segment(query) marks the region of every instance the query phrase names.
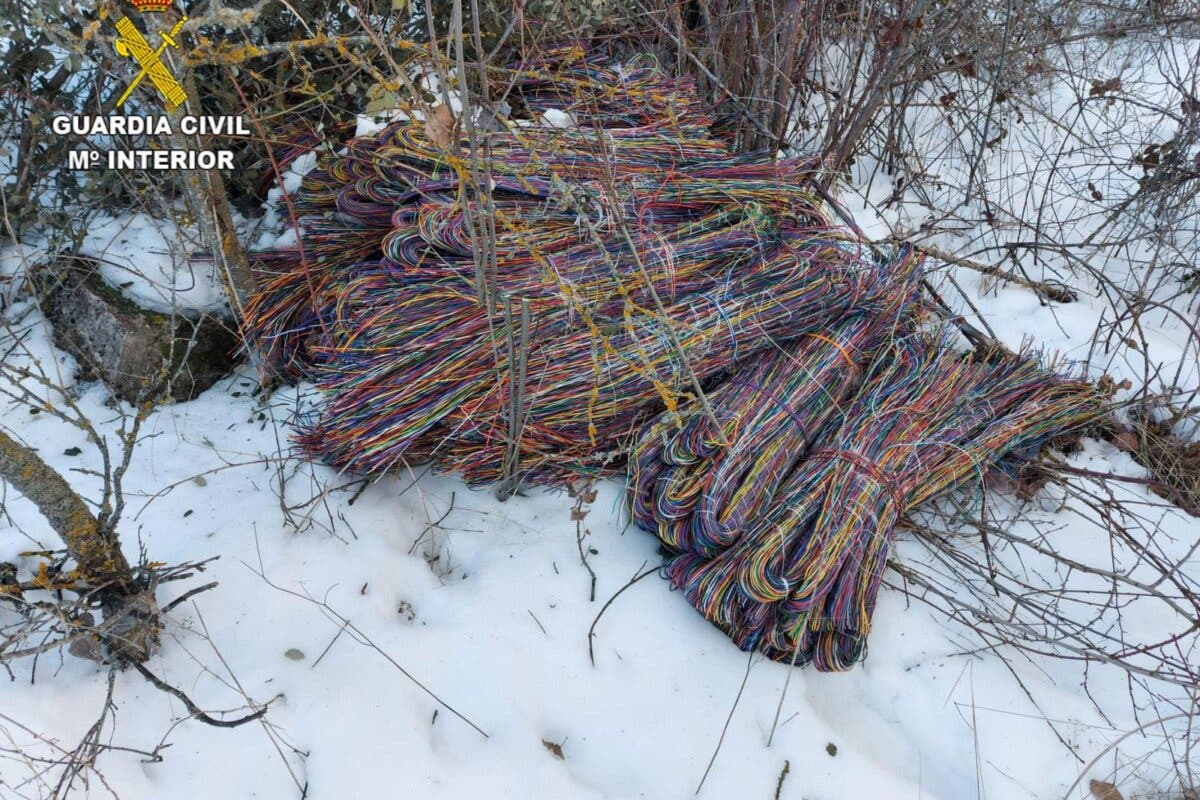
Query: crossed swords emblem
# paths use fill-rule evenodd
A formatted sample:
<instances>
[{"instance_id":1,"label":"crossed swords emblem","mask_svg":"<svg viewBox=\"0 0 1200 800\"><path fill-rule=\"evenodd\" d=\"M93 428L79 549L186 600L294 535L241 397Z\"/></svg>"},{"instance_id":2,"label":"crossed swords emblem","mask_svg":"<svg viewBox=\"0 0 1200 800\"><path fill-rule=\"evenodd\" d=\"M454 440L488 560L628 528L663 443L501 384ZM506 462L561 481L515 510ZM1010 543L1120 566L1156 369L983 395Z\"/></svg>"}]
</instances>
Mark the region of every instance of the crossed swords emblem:
<instances>
[{"instance_id":1,"label":"crossed swords emblem","mask_svg":"<svg viewBox=\"0 0 1200 800\"><path fill-rule=\"evenodd\" d=\"M188 18L184 16L166 33L160 33L162 42L155 50L128 17L122 17L116 24L118 35L114 45L117 53L122 56L131 56L141 69L117 103L119 108L147 76L165 99L167 111L173 111L187 99L184 89L163 63L161 58L167 47L179 47L176 39Z\"/></svg>"}]
</instances>

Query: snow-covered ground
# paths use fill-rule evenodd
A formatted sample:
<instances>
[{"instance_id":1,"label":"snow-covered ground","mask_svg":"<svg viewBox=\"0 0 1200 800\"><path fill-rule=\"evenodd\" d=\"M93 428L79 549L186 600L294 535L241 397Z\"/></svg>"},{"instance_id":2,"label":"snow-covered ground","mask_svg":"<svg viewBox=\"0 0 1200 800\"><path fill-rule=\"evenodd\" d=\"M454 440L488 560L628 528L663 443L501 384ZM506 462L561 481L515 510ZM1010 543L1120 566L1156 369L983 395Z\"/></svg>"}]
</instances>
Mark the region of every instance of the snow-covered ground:
<instances>
[{"instance_id":1,"label":"snow-covered ground","mask_svg":"<svg viewBox=\"0 0 1200 800\"><path fill-rule=\"evenodd\" d=\"M1130 686L1121 669L985 649L974 634L897 590L882 593L866 663L845 675L796 670L739 652L656 575L628 583L660 560L653 537L629 525L617 481L603 483L582 524L587 565L582 564L572 497L537 491L503 503L452 478L416 472L362 486L349 477L290 457L288 419L313 399L310 388L282 388L264 401L248 366L191 402L161 407L149 416L124 484L129 505L120 529L127 554L172 564L220 556L197 578L163 587L160 603L212 579L221 585L175 608L161 651L147 666L213 715L237 717L270 700L264 720L230 730L206 726L132 670L118 674L102 740L109 745L80 794L134 800L201 798L354 798L384 795L424 798L683 798L698 792L708 798L902 798L1018 800L1089 796L1087 778L1117 775L1126 799L1172 785L1170 744L1183 732L1175 720L1127 734L1176 708L1146 708L1147 685ZM108 672L90 662L53 652L15 666L11 681L0 680L0 799L52 796L58 773L42 763L74 748L103 710ZM1000 338L1014 347L1028 339L1138 385L1146 354L1190 388L1200 379L1186 324L1168 313L1142 319L1153 347L1097 355L1092 337L1107 307L1100 291L1086 284L1077 304L1044 305L1029 291L955 268L951 273ZM213 277L195 273L162 223L138 216L108 219L94 228L86 249L106 257L113 285L129 283L121 264L151 265L151 280L133 283L141 300L214 307L222 301ZM1051 486L1030 503L1019 504L1003 489L991 491L988 502L1006 510L1011 536L1035 541L1086 564L1128 567L1099 521ZM122 413L98 383L74 383L72 359L54 349L40 312L14 290L4 318L23 340L12 364L40 364L111 441ZM87 497L98 495L99 455L78 429L21 404L0 403L0 426L27 441ZM1156 525L1163 555L1180 561L1195 586L1198 522L1135 484L1115 484L1113 497ZM18 553L58 545L33 506L10 490L0 497L0 560L32 565ZM1145 470L1111 445L1089 440L1067 463L1080 469L1142 477ZM1179 622L1158 607L1133 604L1120 620L1128 642L1150 641ZM879 185L851 210L872 236L917 226L920 220L874 215L892 187ZM897 557L917 566L929 559L922 543L905 540ZM17 286L19 253L0 252L0 276ZM1155 690L1187 710L1189 688L1165 685ZM1028 562L1023 567L1053 585L1052 565ZM949 250L974 242L970 232L939 240ZM260 230L247 235L261 245L273 238ZM1032 558L1016 548L996 558ZM269 209L265 227L280 223Z\"/></svg>"},{"instance_id":2,"label":"snow-covered ground","mask_svg":"<svg viewBox=\"0 0 1200 800\"><path fill-rule=\"evenodd\" d=\"M188 258L196 250L178 236L176 227L170 222L141 213L117 217L105 215L93 221L83 242L80 254L97 258L101 275L108 284L121 290L145 308L169 313L173 308L215 311L227 308L227 302L212 259L203 256Z\"/></svg>"},{"instance_id":3,"label":"snow-covered ground","mask_svg":"<svg viewBox=\"0 0 1200 800\"><path fill-rule=\"evenodd\" d=\"M589 576L579 560L569 497L541 492L502 504L447 477L375 482L351 505L352 490L331 493L312 509L318 524L299 534L283 524L275 488L283 468L299 501L307 467L276 460L289 398L277 396L271 409L252 399L249 374L224 381L197 400L155 412L127 480L131 511L122 530L131 556L139 540L154 559L172 562L222 556L197 583L216 578L221 586L178 608L162 653L148 666L211 711L275 699L264 723L224 731L186 720L183 707L130 671L119 676L110 744L150 751L165 743L160 764L120 750L104 755L99 767L121 798L299 797L298 780L313 797L367 797L385 788L413 797L684 797L696 790L745 677L745 688L702 794L711 797L772 797L784 764L791 764L780 797L1015 798L1057 796L1080 768L1042 718L1049 713L1084 758L1097 753L1125 729L1123 720L1100 721L1069 668L1020 663L1021 676L1055 704L1034 707L997 657L956 655L963 647L946 622L894 592L884 593L866 665L847 675L823 675L746 657L653 575L618 596L596 626L594 667L588 657L588 631L607 598L658 557L653 538L625 524L617 485L605 483L585 522L598 596L589 602ZM0 728L9 746L50 757L52 748L18 729L18 722L70 749L98 715L105 694L104 671L88 661L42 657L32 686L28 664L0 688ZM62 471L99 466L78 432L21 408L8 408L2 418ZM0 559L55 541L28 502L8 496ZM1 796L38 796L34 764L0 760ZM1093 444L1076 464L1138 472L1123 455ZM102 386L84 386L79 403L97 418L109 416ZM401 667L485 732L486 738L418 688ZM319 484L338 485L338 477L317 467ZM782 697L781 723L770 747L767 742ZM164 602L188 587L165 588ZM561 746L561 760L543 741Z\"/></svg>"},{"instance_id":4,"label":"snow-covered ground","mask_svg":"<svg viewBox=\"0 0 1200 800\"><path fill-rule=\"evenodd\" d=\"M579 552L569 496L538 492L502 503L451 478L419 474L376 482L362 491L346 477L287 457L287 420L309 397L305 388L280 390L264 405L252 393L257 383L246 369L191 402L160 408L151 415L125 481L129 506L121 529L127 553L172 563L220 556L204 576L163 588L161 602L214 578L221 585L176 608L162 652L148 666L211 712L245 713L248 700L273 703L264 721L228 731L189 720L183 706L130 671L117 676L114 714L102 741L163 757L113 749L96 766L120 798L301 797L366 797L384 790L415 797L685 797L695 792L720 741L703 797L775 797L790 798L1055 798L1082 769L1059 735L1086 761L1138 724L1127 712L1121 673L1093 667L1090 687L1102 695L1094 707L1078 665L977 652L962 629L898 592L884 592L866 664L846 675L824 675L745 656L653 574L620 593L595 626L595 665L589 661L588 634L608 599L658 558L654 538L628 525L617 483L604 483L584 522L589 563L598 578L595 601ZM53 654L19 666L12 680L0 682L0 797L41 797L51 779L33 759L74 747L102 710L107 672L88 661ZM97 494L98 455L78 430L18 404L5 404L0 423L30 443L88 497ZM9 492L0 521L0 559L23 563L18 552L55 546L54 536L29 503ZM1061 311L1018 295L990 297L1007 332L1051 341L1062 334ZM1023 509L1084 558L1105 558L1104 529L1058 509L1053 499ZM70 361L55 352L40 316L25 300L7 310L8 319L22 318L26 355L70 373ZM1070 463L1091 470L1139 475L1143 470L1109 445L1091 441ZM117 416L102 385L77 385L79 407L111 437ZM1106 775L1126 750L1162 752L1163 730L1127 741L1094 771ZM1180 512L1157 510L1167 535L1194 542L1196 523ZM1132 503L1156 499L1133 485L1123 490ZM305 530L287 524L278 494L282 477L289 517ZM108 789L93 776L88 796L108 796Z\"/></svg>"}]
</instances>

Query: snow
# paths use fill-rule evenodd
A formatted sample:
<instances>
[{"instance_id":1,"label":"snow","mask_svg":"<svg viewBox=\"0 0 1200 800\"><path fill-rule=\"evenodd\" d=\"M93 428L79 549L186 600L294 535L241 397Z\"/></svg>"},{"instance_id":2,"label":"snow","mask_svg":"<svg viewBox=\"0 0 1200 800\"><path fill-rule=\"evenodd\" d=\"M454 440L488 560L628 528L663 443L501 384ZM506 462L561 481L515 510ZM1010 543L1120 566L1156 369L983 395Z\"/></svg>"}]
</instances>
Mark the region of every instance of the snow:
<instances>
[{"instance_id":1,"label":"snow","mask_svg":"<svg viewBox=\"0 0 1200 800\"><path fill-rule=\"evenodd\" d=\"M297 779L313 797L362 797L387 787L415 797L679 797L698 786L749 665L747 683L701 796L771 797L785 762L790 766L780 797L1056 798L1080 769L1044 720L1049 715L1083 755L1097 753L1135 723L1106 701L1107 723L1082 691L1076 666L1011 660L1041 704L1034 707L999 658L970 654L962 631L894 590L884 593L866 663L847 675L823 675L745 656L653 574L618 596L596 625L594 667L588 659L588 632L606 600L659 557L652 537L626 524L617 483L605 482L584 523L598 585L594 602L575 539L570 497L541 491L502 503L451 478L417 474L374 482L351 504L357 485L326 468L298 462L280 450L289 417L313 399L310 388L281 390L265 405L252 397L255 380L244 370L190 402L159 408L150 418L125 483L130 508L121 529L131 558L140 543L155 561L178 562L221 555L202 577L160 590L163 602L212 579L221 585L176 609L162 652L148 667L211 711L275 699L264 724L223 731L185 720L183 707L130 671L117 676L115 722L104 741L147 751L165 741L161 764L124 751L104 754L99 768L123 798L240 797L295 798ZM50 752L15 727L19 722L71 748L99 713L106 683L101 668L76 658L43 657L31 686L28 663L0 687L0 727L33 754ZM88 497L97 493L98 455L76 428L10 403L0 413L0 424L19 433ZM0 559L30 565L18 552L55 543L30 504L9 494L0 524ZM1106 539L1100 526L1056 511L1022 510L1063 525L1055 542L1083 542L1075 556L1096 558ZM1072 464L1138 475L1138 467L1108 445L1092 443ZM101 385L81 384L76 402L110 437L116 423ZM486 739L404 677L401 666L488 734ZM1162 519L1181 542L1194 538L1194 522L1167 511ZM283 474L293 517L309 521L303 533L284 522L277 493ZM0 771L10 785L30 778L30 765L7 761ZM1123 487L1130 500L1147 500L1139 486ZM778 730L766 744L785 688ZM562 745L561 761L542 742Z\"/></svg>"},{"instance_id":2,"label":"snow","mask_svg":"<svg viewBox=\"0 0 1200 800\"><path fill-rule=\"evenodd\" d=\"M29 267L35 263L38 253L37 249L31 246L20 244L6 244L0 248L0 309L8 304L16 301L25 286L25 279L28 273Z\"/></svg>"},{"instance_id":3,"label":"snow","mask_svg":"<svg viewBox=\"0 0 1200 800\"><path fill-rule=\"evenodd\" d=\"M145 308L170 314L172 307L218 313L227 305L220 277L212 260L195 254L202 251L195 230L182 234L171 222L154 218L144 213L131 213L118 216L104 215L90 223L81 250L81 254L97 258L101 275L108 284L119 289Z\"/></svg>"},{"instance_id":4,"label":"snow","mask_svg":"<svg viewBox=\"0 0 1200 800\"><path fill-rule=\"evenodd\" d=\"M295 159L284 174L283 191L291 195L299 190L304 175L317 167L317 152L306 152Z\"/></svg>"},{"instance_id":5,"label":"snow","mask_svg":"<svg viewBox=\"0 0 1200 800\"><path fill-rule=\"evenodd\" d=\"M263 206L264 210L262 217L256 220L243 220L238 229L242 239L252 243L248 249L255 251L286 247L299 242L299 232L291 223L291 216L284 200L285 194L293 196L300 188L304 175L316 167L318 160L317 153L309 152L301 155L288 165L282 176L282 186L277 182L268 192Z\"/></svg>"},{"instance_id":6,"label":"snow","mask_svg":"<svg viewBox=\"0 0 1200 800\"><path fill-rule=\"evenodd\" d=\"M10 374L26 370L29 376L20 384L30 407L20 407L20 412L29 417L23 422L32 423L36 421L35 407L40 414L48 403L53 405L60 390L72 390L78 367L73 357L54 346L50 326L30 299L24 299L8 307L3 316L4 324L0 331L6 355L2 367ZM23 426L7 425L28 442L38 444L38 438L33 431L24 431ZM9 389L6 379L0 375L0 384Z\"/></svg>"},{"instance_id":7,"label":"snow","mask_svg":"<svg viewBox=\"0 0 1200 800\"><path fill-rule=\"evenodd\" d=\"M563 110L551 108L545 111L542 115L542 121L545 126L555 128L565 129L577 127L577 123L572 114Z\"/></svg>"},{"instance_id":8,"label":"snow","mask_svg":"<svg viewBox=\"0 0 1200 800\"><path fill-rule=\"evenodd\" d=\"M1196 196L1170 209L1118 205L1139 192L1145 174L1133 160L1145 142L1169 142L1180 124L1174 110L1200 78L1200 39L1131 39L1127 41L1079 44L1064 48L1058 58L1081 74L1119 79L1121 88L1114 97L1093 97L1089 80L1051 80L1031 94L1014 93L991 124L1007 133L997 146L983 149L978 165L976 196L963 197L969 170L976 155L972 143L966 146L935 92L908 111L906 136L921 143L923 165L909 164L890 177L875 159L859 158L842 199L870 238L895 238L933 245L944 251L1018 272L1034 280L1062 282L1080 296L1077 304L1044 304L1030 291L965 269L938 269L932 280L951 307L970 318L981 316L1000 340L1013 347L1032 337L1045 349L1087 364L1094 377L1108 373L1117 383L1128 378L1136 391L1148 384L1165 395L1185 397L1200 384L1200 355L1193 331L1196 315L1193 296L1178 290L1179 270L1163 266L1200 263L1200 234L1194 220L1200 212ZM1085 242L1099 231L1098 241L1124 242L1120 247L1095 246L1073 249L1069 259L1050 245L1061 242ZM1164 303L1150 311L1132 313L1135 298L1149 296ZM955 86L964 97L980 91L980 83L959 75ZM987 222L979 194L987 194L994 222ZM920 166L929 174L896 187ZM966 298L950 282L947 273L965 290ZM1015 242L1015 257L1003 258ZM1110 224L1111 209L1122 209Z\"/></svg>"},{"instance_id":9,"label":"snow","mask_svg":"<svg viewBox=\"0 0 1200 800\"><path fill-rule=\"evenodd\" d=\"M385 129L394 118L401 118L401 113L389 111L381 113L361 114L356 116L356 125L355 136L360 137L374 135Z\"/></svg>"},{"instance_id":10,"label":"snow","mask_svg":"<svg viewBox=\"0 0 1200 800\"><path fill-rule=\"evenodd\" d=\"M796 670L739 652L656 574L626 584L660 559L654 538L628 524L618 482L604 482L582 525L597 592L592 600L566 494L536 491L503 503L452 478L414 471L362 487L350 476L295 459L288 447L289 420L316 401L312 387L281 388L264 400L253 394L258 382L246 367L191 402L160 407L150 415L124 481L128 505L120 530L126 553L172 564L221 556L194 579L160 588L160 603L213 579L220 585L177 608L150 669L215 715L242 716L249 702L272 702L264 721L225 731L190 720L182 705L129 670L115 679L115 711L100 739L118 748L101 754L96 767L123 800L206 797L312 798L388 795L446 798L673 798L699 794L709 798L895 798L1020 800L1086 797L1087 777L1105 778L1124 763L1138 766L1120 787L1128 798L1162 783L1174 722L1127 734L1172 708L1133 712L1128 701L1147 697L1117 669L987 650L968 630L894 588L882 592L866 663L846 675ZM1042 304L1032 292L958 268L946 268L1003 342L1015 347L1028 340L1140 386L1149 361L1190 389L1200 384L1195 347L1182 320L1165 312L1142 318L1149 349L1092 343L1106 306L1100 290L1084 284L1077 304ZM51 654L15 665L14 679L0 684L0 797L39 796L54 779L6 748L43 758L74 748L103 707L107 672L89 661ZM84 251L102 257L105 279L147 303L211 309L223 305L219 280L187 254L196 246L165 221L127 214L91 224ZM1061 575L1033 546L1046 546L1084 563L1136 566L1095 517L1049 485L1032 503L1018 504L1004 488L988 491L1015 543L994 557L1083 591L1089 575ZM40 312L11 282L0 342L21 341L3 365L41 368L112 444L126 407L114 403L100 384L76 381L74 362L55 348ZM0 426L30 443L87 498L99 495L100 455L79 428L0 397ZM1200 577L1194 520L1134 484L1110 484L1113 493L1157 528L1163 557L1183 560L1192 586ZM0 560L33 566L23 552L58 545L33 506L10 490L0 496ZM867 185L851 211L873 237L919 226L918 208L880 209L892 186ZM1161 607L1142 599L1123 611L1120 622L1129 641L1151 641L1178 622ZM1090 439L1067 463L1081 469L1144 477L1144 469L1110 445ZM288 241L274 189L257 245ZM966 252L990 236L981 226L936 240L946 251ZM913 565L934 563L926 544L903 536L896 558ZM0 250L0 277L15 276L34 253ZM62 408L63 394L36 380L21 381L43 403ZM984 164L993 173L1010 170L1027 147ZM415 678L486 733L486 738L415 684ZM308 166L300 160L284 178L290 192ZM1188 708L1183 687L1162 690ZM94 779L84 796L110 796ZM595 665L587 652L593 624Z\"/></svg>"}]
</instances>

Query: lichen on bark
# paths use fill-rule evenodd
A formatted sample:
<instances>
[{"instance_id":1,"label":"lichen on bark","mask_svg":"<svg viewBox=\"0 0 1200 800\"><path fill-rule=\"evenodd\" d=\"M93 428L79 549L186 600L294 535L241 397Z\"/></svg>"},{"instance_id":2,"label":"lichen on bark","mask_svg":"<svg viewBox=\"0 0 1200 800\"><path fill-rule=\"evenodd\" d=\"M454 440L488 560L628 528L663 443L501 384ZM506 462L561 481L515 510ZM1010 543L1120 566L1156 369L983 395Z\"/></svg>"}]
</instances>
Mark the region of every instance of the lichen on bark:
<instances>
[{"instance_id":1,"label":"lichen on bark","mask_svg":"<svg viewBox=\"0 0 1200 800\"><path fill-rule=\"evenodd\" d=\"M133 581L132 569L122 552L116 534L102 529L82 498L73 490L63 477L44 462L33 449L16 441L0 430L0 477L7 481L39 509L62 539L83 577L92 584L128 590Z\"/></svg>"},{"instance_id":2,"label":"lichen on bark","mask_svg":"<svg viewBox=\"0 0 1200 800\"><path fill-rule=\"evenodd\" d=\"M0 480L6 481L36 506L63 541L70 556L76 563L76 576L89 586L104 613L104 624L97 629L98 638L117 661L142 663L158 649L159 617L153 589L139 585L114 530L100 524L85 502L61 475L43 461L32 448L19 442L0 429Z\"/></svg>"}]
</instances>

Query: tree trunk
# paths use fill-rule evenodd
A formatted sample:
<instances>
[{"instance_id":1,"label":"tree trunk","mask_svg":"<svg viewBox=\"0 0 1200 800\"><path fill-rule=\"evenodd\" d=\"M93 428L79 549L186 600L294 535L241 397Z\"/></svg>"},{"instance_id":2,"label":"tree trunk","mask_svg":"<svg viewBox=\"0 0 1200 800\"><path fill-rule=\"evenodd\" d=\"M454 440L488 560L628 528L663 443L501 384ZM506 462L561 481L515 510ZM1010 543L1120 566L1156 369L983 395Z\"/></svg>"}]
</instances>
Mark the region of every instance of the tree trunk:
<instances>
[{"instance_id":1,"label":"tree trunk","mask_svg":"<svg viewBox=\"0 0 1200 800\"><path fill-rule=\"evenodd\" d=\"M236 318L241 322L244 308L256 290L256 284L245 252L234 231L231 212L223 178L218 170L195 170L184 173L181 180L185 202L197 225L201 240L219 268ZM175 133L167 139L171 150L198 150L198 140L178 133L180 120L187 115L200 116L202 112L197 85L191 70L181 59L173 57L167 52L163 60L170 60L172 72L178 75L188 99L168 115ZM149 14L147 18L148 31L155 37L169 32L171 24L169 15Z\"/></svg>"},{"instance_id":2,"label":"tree trunk","mask_svg":"<svg viewBox=\"0 0 1200 800\"><path fill-rule=\"evenodd\" d=\"M35 504L64 543L83 580L96 588L95 596L103 608L105 619L100 638L118 658L138 662L146 661L157 649L157 609L152 590L141 590L137 587L131 567L121 550L117 534L100 525L86 504L59 473L50 467L30 448L21 444L0 430L0 477Z\"/></svg>"},{"instance_id":3,"label":"tree trunk","mask_svg":"<svg viewBox=\"0 0 1200 800\"><path fill-rule=\"evenodd\" d=\"M133 582L132 569L121 551L115 534L101 530L96 519L80 496L68 485L64 478L51 468L32 450L0 431L0 476L36 505L62 539L83 576L89 583L128 592Z\"/></svg>"}]
</instances>

